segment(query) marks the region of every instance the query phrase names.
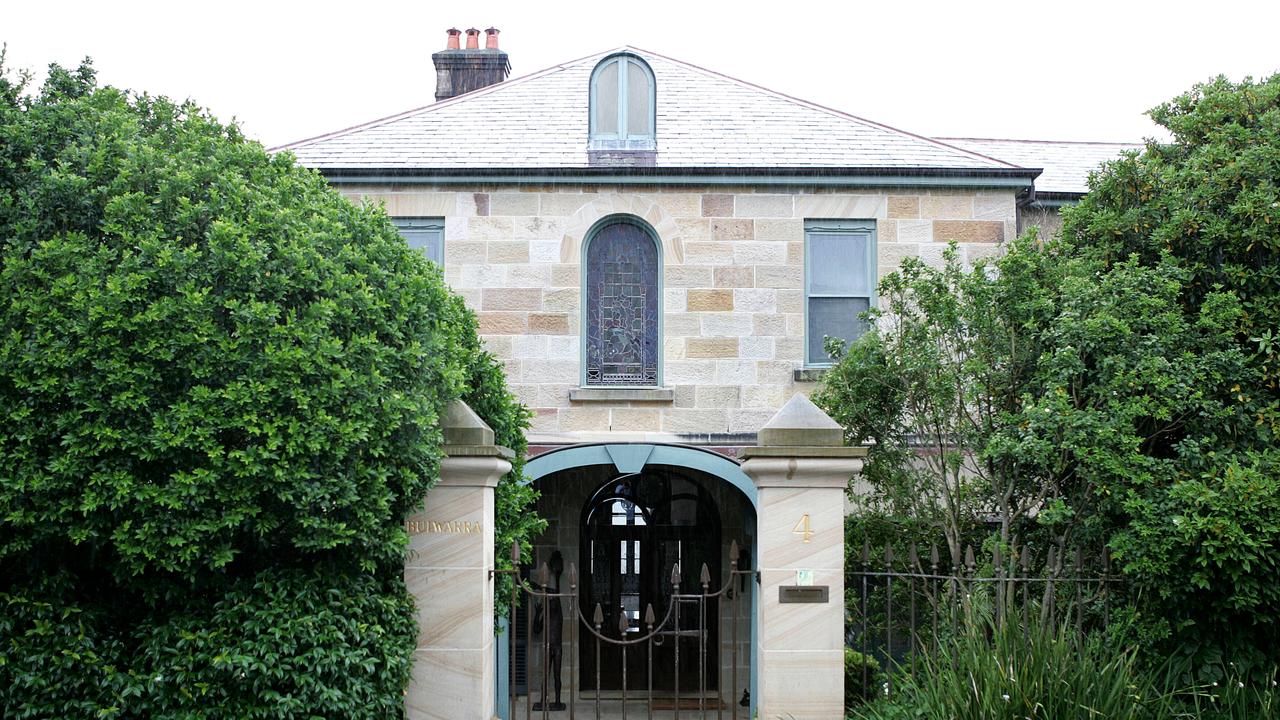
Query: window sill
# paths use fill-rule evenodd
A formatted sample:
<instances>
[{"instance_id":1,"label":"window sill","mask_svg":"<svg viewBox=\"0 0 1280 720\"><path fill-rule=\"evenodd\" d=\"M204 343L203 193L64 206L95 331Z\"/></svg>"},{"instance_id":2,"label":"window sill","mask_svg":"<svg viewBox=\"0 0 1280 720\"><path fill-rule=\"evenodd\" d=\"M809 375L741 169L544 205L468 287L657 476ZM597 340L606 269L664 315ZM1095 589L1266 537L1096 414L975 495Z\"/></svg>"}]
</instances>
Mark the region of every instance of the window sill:
<instances>
[{"instance_id":1,"label":"window sill","mask_svg":"<svg viewBox=\"0 0 1280 720\"><path fill-rule=\"evenodd\" d=\"M793 378L795 382L820 382L829 371L830 367L814 367L810 368L802 368L793 370Z\"/></svg>"},{"instance_id":2,"label":"window sill","mask_svg":"<svg viewBox=\"0 0 1280 720\"><path fill-rule=\"evenodd\" d=\"M569 389L569 398L571 402L618 402L622 401L639 402L674 402L674 390L670 388L654 387L581 387Z\"/></svg>"}]
</instances>

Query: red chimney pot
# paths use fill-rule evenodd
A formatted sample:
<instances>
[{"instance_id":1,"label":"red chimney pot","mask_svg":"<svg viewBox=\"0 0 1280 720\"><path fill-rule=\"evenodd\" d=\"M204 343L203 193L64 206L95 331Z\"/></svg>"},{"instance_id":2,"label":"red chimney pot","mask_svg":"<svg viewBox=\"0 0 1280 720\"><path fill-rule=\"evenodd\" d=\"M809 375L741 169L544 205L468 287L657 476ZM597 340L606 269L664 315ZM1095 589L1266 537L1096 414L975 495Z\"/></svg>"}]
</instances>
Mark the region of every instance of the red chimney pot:
<instances>
[{"instance_id":1,"label":"red chimney pot","mask_svg":"<svg viewBox=\"0 0 1280 720\"><path fill-rule=\"evenodd\" d=\"M498 37L500 31L493 27L491 27L486 30L486 49L495 49L495 50L499 48L499 41Z\"/></svg>"},{"instance_id":2,"label":"red chimney pot","mask_svg":"<svg viewBox=\"0 0 1280 720\"><path fill-rule=\"evenodd\" d=\"M466 49L478 49L479 47L478 42L479 30L475 28L466 29L467 38Z\"/></svg>"},{"instance_id":3,"label":"red chimney pot","mask_svg":"<svg viewBox=\"0 0 1280 720\"><path fill-rule=\"evenodd\" d=\"M447 32L447 44L446 49L453 50L459 49L460 45L460 39L461 31L456 28L450 28Z\"/></svg>"}]
</instances>

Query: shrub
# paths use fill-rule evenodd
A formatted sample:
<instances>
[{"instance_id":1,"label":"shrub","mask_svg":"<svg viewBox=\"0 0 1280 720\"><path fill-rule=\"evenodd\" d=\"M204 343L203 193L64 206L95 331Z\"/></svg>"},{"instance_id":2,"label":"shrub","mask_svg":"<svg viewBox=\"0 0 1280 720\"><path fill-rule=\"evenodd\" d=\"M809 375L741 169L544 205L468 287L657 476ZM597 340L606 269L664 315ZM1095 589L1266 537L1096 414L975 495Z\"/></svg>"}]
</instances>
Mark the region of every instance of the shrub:
<instances>
[{"instance_id":1,"label":"shrub","mask_svg":"<svg viewBox=\"0 0 1280 720\"><path fill-rule=\"evenodd\" d=\"M4 413L0 450L6 475L0 494L5 522L0 558L85 556L91 551L121 581L143 574L188 578L225 568L246 555L285 558L336 550L351 552L365 569L399 561L404 535L399 520L438 473L440 408L463 391L459 323L439 273L402 241L380 212L355 207L286 156L274 156L191 107L92 87L92 72L83 67L77 77L56 69L39 99L2 111L5 133L41 139L1 175L0 268L0 412Z\"/></svg>"},{"instance_id":2,"label":"shrub","mask_svg":"<svg viewBox=\"0 0 1280 720\"><path fill-rule=\"evenodd\" d=\"M852 708L875 698L877 689L881 676L879 663L871 657L846 646L844 653L844 703L846 708Z\"/></svg>"},{"instance_id":3,"label":"shrub","mask_svg":"<svg viewBox=\"0 0 1280 720\"><path fill-rule=\"evenodd\" d=\"M30 718L121 717L127 697L139 686L138 675L129 669L127 641L111 631L107 609L94 604L78 602L70 592L73 581L65 572L55 571L24 588L8 583L0 598L0 715L17 720Z\"/></svg>"},{"instance_id":4,"label":"shrub","mask_svg":"<svg viewBox=\"0 0 1280 720\"><path fill-rule=\"evenodd\" d=\"M413 606L401 579L406 535L402 522L438 474L441 439L438 420L448 402L465 394L505 443L518 446L526 413L514 403L492 358L481 352L472 317L444 285L438 269L406 245L380 209L354 206L286 154L273 156L194 106L98 86L88 62L73 72L54 66L39 94L31 95L0 64L0 320L0 578L0 716L29 718L96 717L398 717L416 635ZM517 539L537 522L512 516L526 494L504 492L502 532Z\"/></svg>"},{"instance_id":5,"label":"shrub","mask_svg":"<svg viewBox=\"0 0 1280 720\"><path fill-rule=\"evenodd\" d=\"M1171 133L1170 143L1149 142L1144 152L1112 163L1093 179L1090 192L1076 208L1065 211L1064 237L1073 254L1098 260L1104 277L1125 266L1172 267L1181 279L1166 309L1180 316L1184 339L1178 353L1164 353L1171 365L1190 357L1205 370L1192 383L1180 384L1181 378L1138 366L1128 394L1135 409L1171 388L1195 400L1162 417L1149 411L1133 413L1134 426L1161 427L1137 448L1148 464L1102 468L1100 490L1115 501L1106 510L1118 519L1111 541L1114 554L1140 600L1139 619L1150 637L1165 637L1153 650L1184 655L1210 680L1220 676L1229 661L1266 667L1280 660L1280 452L1280 347L1275 332L1280 322L1280 190L1280 74L1260 81L1213 79L1150 111L1153 119Z\"/></svg>"},{"instance_id":6,"label":"shrub","mask_svg":"<svg viewBox=\"0 0 1280 720\"><path fill-rule=\"evenodd\" d=\"M269 569L237 583L215 598L196 600L158 623L143 622L134 633L138 647L132 664L140 674L140 697L129 705L129 714L157 718L199 717L208 707L235 718L330 717L399 717L417 634L412 603L396 579L314 570Z\"/></svg>"},{"instance_id":7,"label":"shrub","mask_svg":"<svg viewBox=\"0 0 1280 720\"><path fill-rule=\"evenodd\" d=\"M955 720L1026 720L1070 718L1102 718L1124 720L1150 717L1161 700L1149 677L1140 671L1133 651L1116 651L1098 637L1082 644L1072 641L1072 629L1034 626L1025 632L1014 623L1001 627L975 622L972 628L942 643L936 656L923 655L923 670L915 675L903 673L894 676L892 698L854 710L853 717L868 720L923 718Z\"/></svg>"}]
</instances>

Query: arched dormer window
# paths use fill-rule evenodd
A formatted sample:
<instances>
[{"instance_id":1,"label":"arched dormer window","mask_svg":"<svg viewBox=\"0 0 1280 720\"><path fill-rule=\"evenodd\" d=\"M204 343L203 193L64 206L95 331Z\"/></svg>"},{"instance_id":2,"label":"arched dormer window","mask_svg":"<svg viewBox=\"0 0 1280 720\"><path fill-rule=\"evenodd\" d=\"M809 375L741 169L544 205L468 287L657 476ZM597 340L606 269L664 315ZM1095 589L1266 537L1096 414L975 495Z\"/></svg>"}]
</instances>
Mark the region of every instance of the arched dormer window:
<instances>
[{"instance_id":1,"label":"arched dormer window","mask_svg":"<svg viewBox=\"0 0 1280 720\"><path fill-rule=\"evenodd\" d=\"M661 261L659 245L653 232L636 217L614 216L601 221L589 234L583 253L584 297L583 301L584 363L584 386L631 386L652 387L660 384L661 331Z\"/></svg>"},{"instance_id":2,"label":"arched dormer window","mask_svg":"<svg viewBox=\"0 0 1280 720\"><path fill-rule=\"evenodd\" d=\"M656 150L655 113L656 85L653 72L644 60L632 54L618 54L605 58L594 68L590 83L590 113L589 124L590 148L594 150Z\"/></svg>"}]
</instances>

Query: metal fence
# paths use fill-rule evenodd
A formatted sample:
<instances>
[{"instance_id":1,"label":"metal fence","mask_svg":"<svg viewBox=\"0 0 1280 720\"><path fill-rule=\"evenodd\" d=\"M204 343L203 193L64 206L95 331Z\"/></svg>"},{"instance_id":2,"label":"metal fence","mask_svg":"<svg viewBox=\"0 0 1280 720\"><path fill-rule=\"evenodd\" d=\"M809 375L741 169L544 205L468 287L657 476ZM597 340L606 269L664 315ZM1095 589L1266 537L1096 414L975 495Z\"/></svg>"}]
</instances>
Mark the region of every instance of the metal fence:
<instances>
[{"instance_id":1,"label":"metal fence","mask_svg":"<svg viewBox=\"0 0 1280 720\"><path fill-rule=\"evenodd\" d=\"M580 602L578 570L569 563L567 588L553 588L552 573L543 562L530 578L522 578L519 570L496 570L516 577L519 605L512 603L510 628L524 628L523 649L541 659L536 668L527 658L520 668L529 675L519 681L516 662L511 662L509 699L512 717L519 715L516 690L522 683L527 689L522 713L525 719L559 717L564 710L570 720L581 714L597 718L654 717L654 710L670 711L670 717L739 718L747 713L731 697L725 698L719 683L708 678L722 669L708 667L709 642L719 643L717 657L724 655L724 638L711 639L710 629L718 623L720 612L734 619L729 657L732 689L737 687L739 674L738 631L743 593L732 590L748 581L758 583L758 570L738 567L742 556L736 540L729 548L729 568L723 579L713 578L705 562L700 569L697 588L683 588L681 568L672 566L657 612L652 603L646 604L639 627L633 625L627 613L599 605L585 609ZM620 655L621 682L618 693L610 695L602 711L602 650L611 648ZM655 661L668 665L674 686L666 690L655 687ZM594 683L588 686L589 677L579 678L584 652L594 653ZM628 655L639 659L643 679L633 682L628 679ZM682 669L697 669L696 687L681 687ZM512 567L521 568L519 543L512 546ZM510 638L512 659L516 658L518 639L513 631ZM605 621L609 613L616 617L616 627ZM578 695L591 695L582 698L587 706L579 709ZM560 666L565 659L569 668L562 674ZM518 613L523 613L526 621L518 624ZM556 657L567 651L568 658Z\"/></svg>"},{"instance_id":2,"label":"metal fence","mask_svg":"<svg viewBox=\"0 0 1280 720\"><path fill-rule=\"evenodd\" d=\"M889 546L875 551L865 542L859 554L846 563L846 645L873 659L885 670L899 668L915 672L920 655L936 653L946 634L969 629L978 618L985 618L997 629L1013 622L1026 629L1036 624L1054 629L1065 627L1078 639L1093 631L1107 632L1115 581L1108 552L1086 553L1082 548L1064 552L1052 545L1039 556L1026 546L1006 554L998 548L980 565L971 546L965 549L960 563L940 556L938 546L930 546L927 557L922 557L916 545L907 546L905 554ZM865 662L862 668L863 689L869 688L870 670ZM888 672L884 691L892 693L893 673Z\"/></svg>"}]
</instances>

